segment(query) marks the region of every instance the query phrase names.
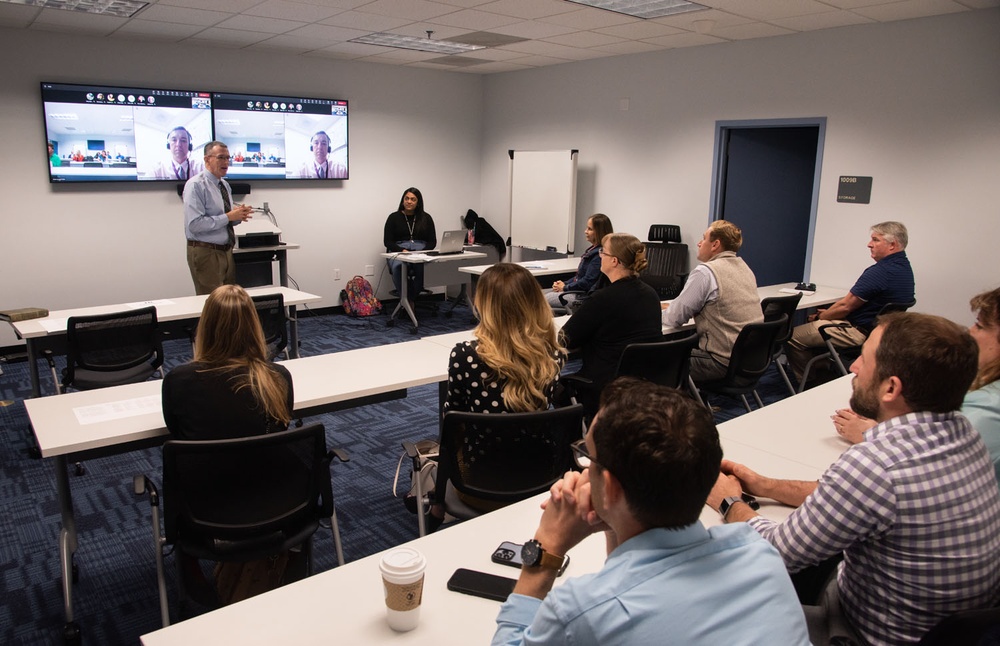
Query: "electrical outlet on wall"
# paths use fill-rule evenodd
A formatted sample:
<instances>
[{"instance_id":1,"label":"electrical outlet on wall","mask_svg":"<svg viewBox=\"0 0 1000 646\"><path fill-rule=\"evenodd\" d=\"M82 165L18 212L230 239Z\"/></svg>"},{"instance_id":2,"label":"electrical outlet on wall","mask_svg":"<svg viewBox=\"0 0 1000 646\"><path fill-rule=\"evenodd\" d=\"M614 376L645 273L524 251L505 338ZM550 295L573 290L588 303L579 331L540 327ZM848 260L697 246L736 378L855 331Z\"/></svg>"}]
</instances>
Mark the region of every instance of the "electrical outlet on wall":
<instances>
[{"instance_id":1,"label":"electrical outlet on wall","mask_svg":"<svg viewBox=\"0 0 1000 646\"><path fill-rule=\"evenodd\" d=\"M365 275L368 276L373 276L374 274L374 266L372 265L365 265Z\"/></svg>"},{"instance_id":2,"label":"electrical outlet on wall","mask_svg":"<svg viewBox=\"0 0 1000 646\"><path fill-rule=\"evenodd\" d=\"M339 269L334 269L334 280L340 280L341 276L340 275L340 269L338 268Z\"/></svg>"}]
</instances>

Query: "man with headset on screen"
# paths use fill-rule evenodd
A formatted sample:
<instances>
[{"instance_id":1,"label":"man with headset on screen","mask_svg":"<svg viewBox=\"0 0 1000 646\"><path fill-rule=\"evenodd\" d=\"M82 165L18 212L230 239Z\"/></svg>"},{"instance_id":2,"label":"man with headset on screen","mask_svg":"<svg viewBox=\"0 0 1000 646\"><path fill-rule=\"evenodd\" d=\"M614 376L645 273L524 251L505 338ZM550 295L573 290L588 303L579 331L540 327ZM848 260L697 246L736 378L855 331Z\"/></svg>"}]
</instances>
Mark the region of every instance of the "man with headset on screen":
<instances>
[{"instance_id":1,"label":"man with headset on screen","mask_svg":"<svg viewBox=\"0 0 1000 646\"><path fill-rule=\"evenodd\" d=\"M234 225L250 219L253 208L247 205L233 203L231 188L224 178L228 171L231 159L227 145L219 141L212 141L204 146L205 169L185 183L183 195L188 266L198 295L208 294L221 284L235 284L236 278L232 249L235 243Z\"/></svg>"},{"instance_id":2,"label":"man with headset on screen","mask_svg":"<svg viewBox=\"0 0 1000 646\"><path fill-rule=\"evenodd\" d=\"M343 164L332 162L328 158L331 148L331 139L324 131L318 131L310 138L310 149L313 159L303 164L299 172L299 178L331 178L342 179L347 177L347 169Z\"/></svg>"},{"instance_id":3,"label":"man with headset on screen","mask_svg":"<svg viewBox=\"0 0 1000 646\"><path fill-rule=\"evenodd\" d=\"M203 164L189 157L189 153L193 150L192 137L189 131L183 126L174 127L168 134L166 147L170 154L170 159L160 162L153 170L152 177L156 179L174 179L185 181L201 172L204 168Z\"/></svg>"}]
</instances>

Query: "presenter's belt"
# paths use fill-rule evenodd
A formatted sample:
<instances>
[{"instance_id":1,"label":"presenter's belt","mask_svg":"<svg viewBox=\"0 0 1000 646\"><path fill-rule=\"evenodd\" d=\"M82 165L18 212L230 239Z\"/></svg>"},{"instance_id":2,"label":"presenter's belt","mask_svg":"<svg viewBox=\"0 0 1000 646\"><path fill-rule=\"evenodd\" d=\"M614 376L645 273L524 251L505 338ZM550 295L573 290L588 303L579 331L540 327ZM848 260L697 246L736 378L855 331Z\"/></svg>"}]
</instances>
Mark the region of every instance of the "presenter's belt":
<instances>
[{"instance_id":1,"label":"presenter's belt","mask_svg":"<svg viewBox=\"0 0 1000 646\"><path fill-rule=\"evenodd\" d=\"M231 250L233 246L226 244L217 244L193 240L188 239L187 242L187 246L192 247L201 247L223 252L227 252Z\"/></svg>"}]
</instances>

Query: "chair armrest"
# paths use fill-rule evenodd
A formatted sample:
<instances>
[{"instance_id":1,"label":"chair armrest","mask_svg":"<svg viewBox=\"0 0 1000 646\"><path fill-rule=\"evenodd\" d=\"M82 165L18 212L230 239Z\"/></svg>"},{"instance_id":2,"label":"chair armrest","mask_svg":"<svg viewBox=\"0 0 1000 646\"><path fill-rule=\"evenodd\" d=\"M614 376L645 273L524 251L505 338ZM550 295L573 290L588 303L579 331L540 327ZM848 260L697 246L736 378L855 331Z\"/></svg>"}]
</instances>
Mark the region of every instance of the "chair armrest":
<instances>
[{"instance_id":1,"label":"chair armrest","mask_svg":"<svg viewBox=\"0 0 1000 646\"><path fill-rule=\"evenodd\" d=\"M155 507L159 505L159 497L158 490L153 481L143 474L135 474L133 477L133 493L137 496L142 496L148 493L150 500L150 504Z\"/></svg>"},{"instance_id":2,"label":"chair armrest","mask_svg":"<svg viewBox=\"0 0 1000 646\"><path fill-rule=\"evenodd\" d=\"M827 330L831 328L846 329L855 326L845 321L843 322L828 323L820 326L817 329L821 337L826 341L828 341L832 338Z\"/></svg>"}]
</instances>

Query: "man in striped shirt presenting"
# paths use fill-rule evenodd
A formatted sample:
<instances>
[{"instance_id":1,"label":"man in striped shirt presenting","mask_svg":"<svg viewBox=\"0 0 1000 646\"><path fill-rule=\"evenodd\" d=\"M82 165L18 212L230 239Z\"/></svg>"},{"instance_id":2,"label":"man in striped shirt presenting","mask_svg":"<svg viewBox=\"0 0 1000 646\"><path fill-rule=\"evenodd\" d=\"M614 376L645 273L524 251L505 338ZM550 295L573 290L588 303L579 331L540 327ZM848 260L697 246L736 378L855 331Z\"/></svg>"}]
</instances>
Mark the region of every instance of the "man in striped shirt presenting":
<instances>
[{"instance_id":1,"label":"man in striped shirt presenting","mask_svg":"<svg viewBox=\"0 0 1000 646\"><path fill-rule=\"evenodd\" d=\"M828 615L807 608L811 636L816 644L837 618L846 620L846 633L862 644L912 644L943 618L959 611L990 607L1000 601L1000 495L988 452L978 433L958 411L977 370L977 347L966 331L948 320L927 314L903 313L882 316L850 370L855 374L850 407L880 422L866 434L866 441L848 448L817 482L782 481L764 477L742 465L723 460L721 475L706 503L725 510L726 522L746 521L778 549L792 574L843 554L835 582L826 592ZM739 497L743 491L798 507L780 524L759 516Z\"/></svg>"}]
</instances>

